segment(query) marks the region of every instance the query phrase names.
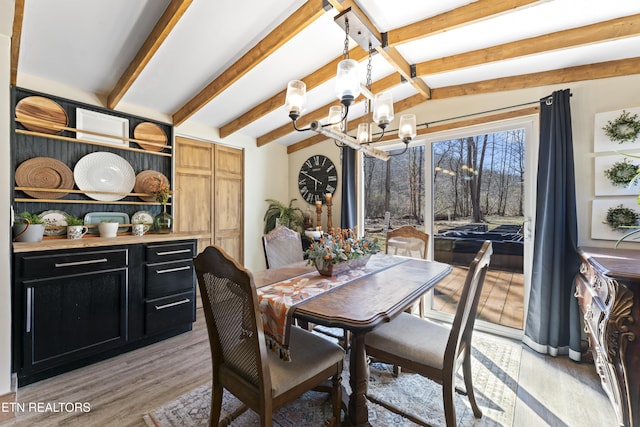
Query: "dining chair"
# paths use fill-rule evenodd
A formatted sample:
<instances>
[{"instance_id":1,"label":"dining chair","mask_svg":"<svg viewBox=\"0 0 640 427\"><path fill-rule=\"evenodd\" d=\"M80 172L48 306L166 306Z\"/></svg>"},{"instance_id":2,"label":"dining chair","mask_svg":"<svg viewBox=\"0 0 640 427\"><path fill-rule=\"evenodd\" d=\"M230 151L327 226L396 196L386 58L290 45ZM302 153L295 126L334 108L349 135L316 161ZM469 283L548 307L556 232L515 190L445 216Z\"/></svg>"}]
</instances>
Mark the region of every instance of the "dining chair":
<instances>
[{"instance_id":1,"label":"dining chair","mask_svg":"<svg viewBox=\"0 0 640 427\"><path fill-rule=\"evenodd\" d=\"M267 269L274 268L304 260L301 235L296 231L281 225L277 225L273 230L262 236L263 247L265 255Z\"/></svg>"},{"instance_id":2,"label":"dining chair","mask_svg":"<svg viewBox=\"0 0 640 427\"><path fill-rule=\"evenodd\" d=\"M331 378L331 390L333 413L329 425L339 425L341 406L341 377L345 352L340 346L299 327L292 327L290 339L290 361L282 361L277 353L267 349L255 285L252 274L244 268L217 246L210 246L194 259L195 268L202 299L210 346L213 371L211 406L209 426L217 426L220 420L223 392L224 388L235 396L243 403L242 408L232 414L231 418L235 418L249 408L259 414L262 426L271 426L273 411L284 404L294 400L308 390L321 387L326 380Z\"/></svg>"},{"instance_id":3,"label":"dining chair","mask_svg":"<svg viewBox=\"0 0 640 427\"><path fill-rule=\"evenodd\" d=\"M459 392L468 396L475 418L482 418L482 413L476 402L472 381L471 364L471 342L480 294L492 253L492 242L486 240L470 265L453 321L451 326L444 325L404 313L391 321L382 325L365 336L365 345L367 354L382 362L397 365L424 376L442 385L445 418L447 427L457 426L454 401L454 392ZM421 425L425 422L392 405L367 395L370 400ZM456 374L462 364L466 393L455 388Z\"/></svg>"},{"instance_id":4,"label":"dining chair","mask_svg":"<svg viewBox=\"0 0 640 427\"><path fill-rule=\"evenodd\" d=\"M390 249L393 249L393 254L403 255L416 258L427 259L429 243L429 234L419 230L412 226L408 225L386 232L386 246L385 253L390 253ZM425 310L424 297L421 297L418 304L420 317L423 318L425 315Z\"/></svg>"}]
</instances>

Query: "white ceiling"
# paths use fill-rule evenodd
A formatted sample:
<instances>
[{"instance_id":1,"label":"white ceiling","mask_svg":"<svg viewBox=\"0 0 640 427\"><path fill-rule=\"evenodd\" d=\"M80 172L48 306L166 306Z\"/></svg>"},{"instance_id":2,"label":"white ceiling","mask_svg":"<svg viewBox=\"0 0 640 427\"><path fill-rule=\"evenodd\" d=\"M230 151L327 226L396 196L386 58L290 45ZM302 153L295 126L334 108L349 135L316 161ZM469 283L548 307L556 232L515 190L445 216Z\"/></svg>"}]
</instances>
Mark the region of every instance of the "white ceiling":
<instances>
[{"instance_id":1,"label":"white ceiling","mask_svg":"<svg viewBox=\"0 0 640 427\"><path fill-rule=\"evenodd\" d=\"M29 75L57 82L103 96L110 93L171 0L26 0L16 84L21 87L21 76ZM194 0L185 13L124 96L121 101L171 116L306 2L299 0L247 0L232 2L205 0ZM640 13L639 0L559 0L543 1L470 24L460 26L398 46L397 50L410 65L422 62ZM188 119L219 128L261 102L285 89L288 81L305 77L342 54L344 31L332 21L337 12L330 9ZM504 77L640 56L640 36L530 55L421 77L432 89ZM464 6L471 1L360 0L356 3L382 33ZM237 131L256 138L289 122L286 111L281 107ZM333 82L329 81L310 91L307 109L311 111L334 100ZM381 55L375 55L372 74L375 81L395 71ZM394 102L418 93L407 83L393 87ZM292 133L276 141L288 146L307 137L299 133ZM355 117L363 108L353 108ZM364 77L366 60L361 65Z\"/></svg>"}]
</instances>

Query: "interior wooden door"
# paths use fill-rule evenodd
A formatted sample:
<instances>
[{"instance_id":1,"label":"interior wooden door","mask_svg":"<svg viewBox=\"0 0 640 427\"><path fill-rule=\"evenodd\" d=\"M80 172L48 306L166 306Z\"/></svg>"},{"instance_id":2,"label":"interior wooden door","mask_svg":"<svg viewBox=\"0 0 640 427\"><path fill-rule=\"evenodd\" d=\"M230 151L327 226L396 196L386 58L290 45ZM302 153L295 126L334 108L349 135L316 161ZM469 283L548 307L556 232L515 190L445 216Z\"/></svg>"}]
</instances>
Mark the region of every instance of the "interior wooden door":
<instances>
[{"instance_id":1,"label":"interior wooden door","mask_svg":"<svg viewBox=\"0 0 640 427\"><path fill-rule=\"evenodd\" d=\"M175 232L188 232L198 238L198 253L213 243L214 205L213 195L214 181L214 144L181 137L176 137L174 152L175 164L175 180L174 189L176 193L174 215L175 221L174 226Z\"/></svg>"},{"instance_id":2,"label":"interior wooden door","mask_svg":"<svg viewBox=\"0 0 640 427\"><path fill-rule=\"evenodd\" d=\"M177 136L174 152L175 162L175 183L174 188L177 193L175 211L175 231L180 232L187 232L198 238L198 253L211 244L220 246L240 263L244 261L243 235L244 223L244 201L243 196L244 174L244 154L243 150Z\"/></svg>"},{"instance_id":3,"label":"interior wooden door","mask_svg":"<svg viewBox=\"0 0 640 427\"><path fill-rule=\"evenodd\" d=\"M243 196L244 174L244 154L243 150L219 145L215 145L215 193L214 204L215 208L214 239L215 244L221 247L241 264L244 262L243 238L244 220Z\"/></svg>"}]
</instances>

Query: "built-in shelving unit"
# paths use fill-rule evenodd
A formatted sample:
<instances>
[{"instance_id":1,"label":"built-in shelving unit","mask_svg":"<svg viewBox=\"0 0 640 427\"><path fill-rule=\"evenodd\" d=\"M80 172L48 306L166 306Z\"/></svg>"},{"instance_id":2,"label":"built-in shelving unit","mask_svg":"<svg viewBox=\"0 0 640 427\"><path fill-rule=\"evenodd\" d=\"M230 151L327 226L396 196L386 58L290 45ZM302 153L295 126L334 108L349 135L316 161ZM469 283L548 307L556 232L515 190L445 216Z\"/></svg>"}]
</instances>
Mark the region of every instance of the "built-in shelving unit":
<instances>
[{"instance_id":1,"label":"built-in shelving unit","mask_svg":"<svg viewBox=\"0 0 640 427\"><path fill-rule=\"evenodd\" d=\"M60 210L80 218L93 211L120 212L126 213L131 217L136 211L145 210L154 215L160 212L162 206L154 201L144 201L151 195L146 193L90 190L90 194L123 196L120 200L110 201L96 200L86 195L89 191L79 190L76 185L71 189L18 186L14 182L14 174L19 165L25 161L35 157L49 157L60 161L73 170L75 165L82 157L95 152L110 152L122 157L132 166L136 174L146 170L158 171L169 179L170 185L173 180L173 129L171 125L111 110L21 88L14 88L12 94L14 120L12 124L13 129L12 146L12 180L14 209L16 213L24 211L39 213L50 210ZM43 97L55 102L63 109L68 119L66 125L33 117L18 116L15 112L16 107L20 101L29 97ZM128 123L128 134L116 135L77 126L76 113L78 109L99 113ZM153 127L161 129L167 137L165 143L137 138L134 134L135 127L143 123L153 123ZM63 197L36 198L28 194L36 191L51 193L65 193ZM121 145L92 140L91 136L123 141ZM171 214L172 204L167 202L167 209ZM38 129L42 127L49 129L50 133Z\"/></svg>"}]
</instances>

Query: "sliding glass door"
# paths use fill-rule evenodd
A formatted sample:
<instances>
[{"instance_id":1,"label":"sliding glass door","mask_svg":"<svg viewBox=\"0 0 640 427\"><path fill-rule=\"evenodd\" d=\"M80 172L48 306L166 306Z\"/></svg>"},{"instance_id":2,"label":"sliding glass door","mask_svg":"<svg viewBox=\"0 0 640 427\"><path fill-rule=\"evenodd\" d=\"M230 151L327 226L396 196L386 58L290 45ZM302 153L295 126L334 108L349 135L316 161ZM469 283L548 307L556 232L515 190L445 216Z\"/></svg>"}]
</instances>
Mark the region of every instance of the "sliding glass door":
<instances>
[{"instance_id":1,"label":"sliding glass door","mask_svg":"<svg viewBox=\"0 0 640 427\"><path fill-rule=\"evenodd\" d=\"M535 165L533 141L537 141L536 116L430 135L402 155L394 156L387 162L369 158L363 158L362 191L363 222L366 233L377 235L383 240L387 230L409 224L431 235L429 258L453 265L454 272L427 296L427 316L448 320L452 319L468 266L483 241L487 239L493 241L494 253L479 306L478 327L513 337L522 336L531 262L531 251Z\"/></svg>"}]
</instances>

